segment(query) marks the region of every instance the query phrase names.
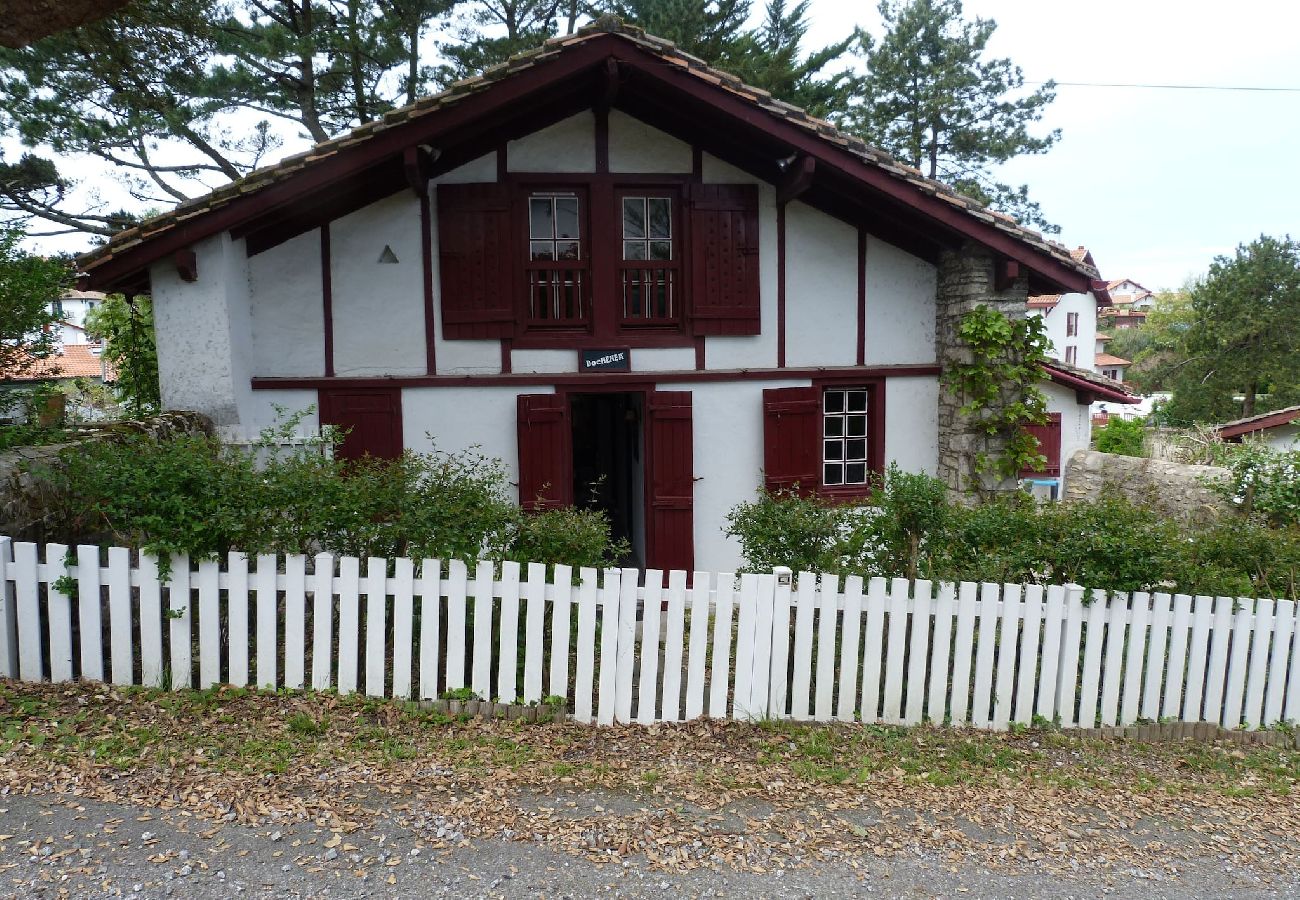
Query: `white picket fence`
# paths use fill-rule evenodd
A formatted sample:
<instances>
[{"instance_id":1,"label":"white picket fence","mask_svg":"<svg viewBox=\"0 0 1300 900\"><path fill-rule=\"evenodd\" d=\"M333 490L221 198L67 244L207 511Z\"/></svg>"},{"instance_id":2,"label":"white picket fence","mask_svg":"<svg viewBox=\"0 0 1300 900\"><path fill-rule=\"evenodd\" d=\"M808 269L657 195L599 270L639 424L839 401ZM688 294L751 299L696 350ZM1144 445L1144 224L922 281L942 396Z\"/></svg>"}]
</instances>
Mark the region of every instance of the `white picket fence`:
<instances>
[{"instance_id":1,"label":"white picket fence","mask_svg":"<svg viewBox=\"0 0 1300 900\"><path fill-rule=\"evenodd\" d=\"M1294 602L1142 593L1087 596L1083 587L916 582L823 575L671 573L583 569L556 566L479 563L372 559L232 554L222 563L174 557L165 580L155 559L126 549L18 543L0 537L0 675L28 681L106 680L119 685L336 689L378 696L433 698L446 691L469 687L478 697L529 703L562 696L580 722L674 722L701 716L916 724L928 719L999 729L1041 717L1068 726L1112 725L1167 718L1251 728L1300 719L1300 636Z\"/></svg>"}]
</instances>

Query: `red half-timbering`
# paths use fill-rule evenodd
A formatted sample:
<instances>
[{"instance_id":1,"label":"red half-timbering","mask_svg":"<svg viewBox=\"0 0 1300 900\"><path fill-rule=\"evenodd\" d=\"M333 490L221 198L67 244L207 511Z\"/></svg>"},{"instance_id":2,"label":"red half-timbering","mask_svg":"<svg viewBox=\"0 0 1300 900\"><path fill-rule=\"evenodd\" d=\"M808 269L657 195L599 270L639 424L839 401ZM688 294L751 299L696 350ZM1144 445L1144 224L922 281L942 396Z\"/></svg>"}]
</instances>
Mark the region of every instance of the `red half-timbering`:
<instances>
[{"instance_id":1,"label":"red half-timbering","mask_svg":"<svg viewBox=\"0 0 1300 900\"><path fill-rule=\"evenodd\" d=\"M346 389L321 389L318 394L320 422L324 425L339 426L347 431L342 443L335 448L335 458L358 459L367 456L377 458L392 459L401 455L403 447L401 404L401 390L397 388L350 388Z\"/></svg>"},{"instance_id":2,"label":"red half-timbering","mask_svg":"<svg viewBox=\"0 0 1300 900\"><path fill-rule=\"evenodd\" d=\"M648 410L649 444L649 471L647 481L647 565L658 569L691 571L694 567L693 484L694 486L692 396L690 391L657 391L649 393Z\"/></svg>"}]
</instances>

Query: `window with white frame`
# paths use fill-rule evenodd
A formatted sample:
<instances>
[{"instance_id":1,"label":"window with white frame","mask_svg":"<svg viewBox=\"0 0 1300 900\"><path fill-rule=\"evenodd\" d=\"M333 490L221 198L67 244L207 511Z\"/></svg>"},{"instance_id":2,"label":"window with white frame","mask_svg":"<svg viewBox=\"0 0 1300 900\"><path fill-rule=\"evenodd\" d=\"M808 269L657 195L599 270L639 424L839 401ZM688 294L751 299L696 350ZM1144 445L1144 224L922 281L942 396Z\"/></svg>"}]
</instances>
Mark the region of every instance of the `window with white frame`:
<instances>
[{"instance_id":1,"label":"window with white frame","mask_svg":"<svg viewBox=\"0 0 1300 900\"><path fill-rule=\"evenodd\" d=\"M864 387L833 387L823 391L823 467L822 482L825 487L864 485L868 483L870 476L868 465L868 389Z\"/></svg>"}]
</instances>

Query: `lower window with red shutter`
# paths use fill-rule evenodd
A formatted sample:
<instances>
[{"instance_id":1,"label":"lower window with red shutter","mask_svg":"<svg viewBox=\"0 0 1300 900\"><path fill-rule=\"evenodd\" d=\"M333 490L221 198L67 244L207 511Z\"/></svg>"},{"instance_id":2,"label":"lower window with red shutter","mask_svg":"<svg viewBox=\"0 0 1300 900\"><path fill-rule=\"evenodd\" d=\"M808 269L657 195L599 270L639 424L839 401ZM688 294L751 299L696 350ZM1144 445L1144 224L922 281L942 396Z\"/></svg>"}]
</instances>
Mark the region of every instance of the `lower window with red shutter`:
<instances>
[{"instance_id":1,"label":"lower window with red shutter","mask_svg":"<svg viewBox=\"0 0 1300 900\"><path fill-rule=\"evenodd\" d=\"M820 464L821 390L815 387L764 389L763 394L764 428L764 485L772 493L795 490L804 495L816 493L820 485L819 468Z\"/></svg>"},{"instance_id":2,"label":"lower window with red shutter","mask_svg":"<svg viewBox=\"0 0 1300 900\"><path fill-rule=\"evenodd\" d=\"M334 454L337 459L359 459L365 456L383 459L394 459L401 455L403 443L400 388L370 388L340 389L321 389L318 393L319 418L323 425L337 426L346 432L341 443L335 447Z\"/></svg>"},{"instance_id":3,"label":"lower window with red shutter","mask_svg":"<svg viewBox=\"0 0 1300 900\"><path fill-rule=\"evenodd\" d=\"M1049 420L1046 424L1025 426L1025 430L1037 439L1039 444L1038 452L1046 458L1042 469L1025 469L1019 474L1023 478L1041 477L1059 478L1061 474L1062 420L1060 413L1049 413Z\"/></svg>"}]
</instances>

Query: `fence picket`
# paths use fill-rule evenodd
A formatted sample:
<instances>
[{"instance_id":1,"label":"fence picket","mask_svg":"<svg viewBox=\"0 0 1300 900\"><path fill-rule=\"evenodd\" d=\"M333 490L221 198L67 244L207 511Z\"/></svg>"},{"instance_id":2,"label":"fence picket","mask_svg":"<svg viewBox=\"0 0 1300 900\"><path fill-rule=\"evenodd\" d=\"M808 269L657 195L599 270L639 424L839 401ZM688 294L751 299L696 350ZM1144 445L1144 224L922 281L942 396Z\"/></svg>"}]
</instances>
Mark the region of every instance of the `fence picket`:
<instances>
[{"instance_id":1,"label":"fence picket","mask_svg":"<svg viewBox=\"0 0 1300 900\"><path fill-rule=\"evenodd\" d=\"M392 697L410 698L412 687L412 670L414 627L414 563L411 559L397 558L394 564L392 680Z\"/></svg>"},{"instance_id":2,"label":"fence picket","mask_svg":"<svg viewBox=\"0 0 1300 900\"><path fill-rule=\"evenodd\" d=\"M1065 619L1063 627L1056 696L1057 715L1063 727L1071 727L1079 722L1076 704L1077 699L1079 658L1083 620L1082 589L1073 584L1065 587Z\"/></svg>"},{"instance_id":3,"label":"fence picket","mask_svg":"<svg viewBox=\"0 0 1300 900\"><path fill-rule=\"evenodd\" d=\"M102 613L100 556L98 546L80 545L77 549L77 578L78 616L80 639L80 678L104 681L104 650L102 640ZM3 563L0 561L0 603L3 603Z\"/></svg>"},{"instance_id":4,"label":"fence picket","mask_svg":"<svg viewBox=\"0 0 1300 900\"><path fill-rule=\"evenodd\" d=\"M334 556L329 553L319 553L314 557L312 583L313 599L312 682L313 690L327 690L332 684L334 595Z\"/></svg>"},{"instance_id":5,"label":"fence picket","mask_svg":"<svg viewBox=\"0 0 1300 900\"><path fill-rule=\"evenodd\" d=\"M639 571L633 568L624 568L621 575L616 657L615 712L617 722L631 722L634 680L638 583Z\"/></svg>"},{"instance_id":6,"label":"fence picket","mask_svg":"<svg viewBox=\"0 0 1300 900\"><path fill-rule=\"evenodd\" d=\"M492 698L491 673L493 658L494 587L493 583L494 565L487 561L479 561L476 567L473 594L473 645L471 663L471 690L481 699ZM517 671L519 592L519 565L516 561L502 564L502 589L499 624L502 641L498 658L499 671L497 695L502 703L513 703L516 696L514 685ZM509 682L506 688L507 666Z\"/></svg>"},{"instance_id":7,"label":"fence picket","mask_svg":"<svg viewBox=\"0 0 1300 900\"><path fill-rule=\"evenodd\" d=\"M770 687L768 701L769 716L783 719L789 717L789 694L791 619L791 600L793 588L793 574L788 567L778 567L775 571L777 578L773 599L772 654L770 669Z\"/></svg>"},{"instance_id":8,"label":"fence picket","mask_svg":"<svg viewBox=\"0 0 1300 900\"><path fill-rule=\"evenodd\" d=\"M771 675L770 666L772 651L773 625L773 612L775 589L775 576L771 574L760 574L757 578L758 583L750 695L749 707L751 719L767 718L770 714L769 700Z\"/></svg>"},{"instance_id":9,"label":"fence picket","mask_svg":"<svg viewBox=\"0 0 1300 900\"><path fill-rule=\"evenodd\" d=\"M716 718L726 718L731 654L734 577L731 573L718 574L716 585L716 603L710 674L709 716Z\"/></svg>"},{"instance_id":10,"label":"fence picket","mask_svg":"<svg viewBox=\"0 0 1300 900\"><path fill-rule=\"evenodd\" d=\"M813 622L815 614L816 588L816 577L813 573L799 572L797 584L794 641L794 658L791 683L791 717L796 720L809 720L809 713L813 658Z\"/></svg>"},{"instance_id":11,"label":"fence picket","mask_svg":"<svg viewBox=\"0 0 1300 900\"><path fill-rule=\"evenodd\" d=\"M121 686L134 684L134 644L132 632L132 619L130 577L130 550L120 547L111 547L108 551L107 581L109 590L109 600L111 671L113 684ZM229 627L234 628L233 621Z\"/></svg>"},{"instance_id":12,"label":"fence picket","mask_svg":"<svg viewBox=\"0 0 1300 900\"><path fill-rule=\"evenodd\" d=\"M360 561L356 557L344 556L339 559L339 595L338 688L340 693L351 693L356 691L358 679L360 623Z\"/></svg>"},{"instance_id":13,"label":"fence picket","mask_svg":"<svg viewBox=\"0 0 1300 900\"><path fill-rule=\"evenodd\" d=\"M210 559L199 562L197 578L199 613L199 687L204 690L221 684L220 589L220 577L219 562Z\"/></svg>"},{"instance_id":14,"label":"fence picket","mask_svg":"<svg viewBox=\"0 0 1300 900\"><path fill-rule=\"evenodd\" d=\"M891 724L902 723L902 706L904 661L906 650L909 598L909 582L902 578L896 578L891 581L888 603L888 638L885 662L884 705L883 720Z\"/></svg>"},{"instance_id":15,"label":"fence picket","mask_svg":"<svg viewBox=\"0 0 1300 900\"><path fill-rule=\"evenodd\" d=\"M539 703L543 697L543 664L545 621L545 596L547 569L543 563L528 563L528 577L524 592L526 600L525 641L525 656L523 690L524 703Z\"/></svg>"},{"instance_id":16,"label":"fence picket","mask_svg":"<svg viewBox=\"0 0 1300 900\"><path fill-rule=\"evenodd\" d=\"M688 593L690 604L690 616L687 683L685 705L685 718L689 720L702 716L704 709L710 615L710 577L708 573L695 572Z\"/></svg>"},{"instance_id":17,"label":"fence picket","mask_svg":"<svg viewBox=\"0 0 1300 900\"><path fill-rule=\"evenodd\" d=\"M1290 654L1291 658L1284 711L1280 719L1290 723L1300 723L1300 619L1293 622ZM1296 604L1298 614L1300 614L1300 604Z\"/></svg>"},{"instance_id":18,"label":"fence picket","mask_svg":"<svg viewBox=\"0 0 1300 900\"><path fill-rule=\"evenodd\" d=\"M1131 598L1131 622L1124 671L1123 693L1120 705L1119 718L1125 724L1130 724L1138 720L1143 678L1143 666L1147 644L1149 639L1148 631L1150 596L1144 592L1135 592Z\"/></svg>"},{"instance_id":19,"label":"fence picket","mask_svg":"<svg viewBox=\"0 0 1300 900\"><path fill-rule=\"evenodd\" d=\"M1129 598L1124 594L1112 593L1106 611L1106 640L1104 648L1104 666L1101 676L1101 694L1100 721L1103 726L1115 726L1118 717L1120 692L1122 685L1125 649L1128 638L1128 608Z\"/></svg>"},{"instance_id":20,"label":"fence picket","mask_svg":"<svg viewBox=\"0 0 1300 900\"><path fill-rule=\"evenodd\" d=\"M1092 591L1092 603L1087 608L1080 693L1079 700L1078 725L1084 728L1096 727L1099 697L1102 657L1105 647L1105 637L1108 614L1108 597L1105 591Z\"/></svg>"},{"instance_id":21,"label":"fence picket","mask_svg":"<svg viewBox=\"0 0 1300 900\"><path fill-rule=\"evenodd\" d=\"M934 624L931 648L929 696L927 702L927 715L932 722L941 723L946 719L949 690L950 659L956 587L953 582L944 582L939 585L938 596L934 603Z\"/></svg>"},{"instance_id":22,"label":"fence picket","mask_svg":"<svg viewBox=\"0 0 1300 900\"><path fill-rule=\"evenodd\" d=\"M555 594L552 609L551 636L551 653L549 673L549 695L557 697L570 698L569 683L570 634L572 611L572 568L567 565L556 565L554 569Z\"/></svg>"},{"instance_id":23,"label":"fence picket","mask_svg":"<svg viewBox=\"0 0 1300 900\"><path fill-rule=\"evenodd\" d=\"M1064 600L1064 586L1052 585L1047 587L1043 616L1041 662L1039 668L1035 708L1035 713L1047 722L1057 721L1058 714L1059 665L1065 619Z\"/></svg>"},{"instance_id":24,"label":"fence picket","mask_svg":"<svg viewBox=\"0 0 1300 900\"><path fill-rule=\"evenodd\" d=\"M1256 730L1264 724L1264 698L1269 674L1268 665L1270 645L1276 625L1274 600L1261 599L1255 602L1253 635L1250 651L1249 669L1243 713L1244 722L1247 729Z\"/></svg>"},{"instance_id":25,"label":"fence picket","mask_svg":"<svg viewBox=\"0 0 1300 900\"><path fill-rule=\"evenodd\" d=\"M153 556L142 552L138 566L139 582L139 621L141 668L141 684L148 687L161 687L163 679L162 605L158 560Z\"/></svg>"},{"instance_id":26,"label":"fence picket","mask_svg":"<svg viewBox=\"0 0 1300 900\"><path fill-rule=\"evenodd\" d=\"M869 579L867 595L862 674L862 698L861 717L863 722L877 722L880 717L880 701L882 690L882 679L884 644L884 616L888 600L886 581L879 576Z\"/></svg>"},{"instance_id":27,"label":"fence picket","mask_svg":"<svg viewBox=\"0 0 1300 900\"><path fill-rule=\"evenodd\" d=\"M919 580L915 582L913 608L910 625L910 646L907 663L907 675L905 683L905 705L903 719L905 724L913 725L921 723L924 715L925 689L928 661L930 657L932 586L929 580Z\"/></svg>"},{"instance_id":28,"label":"fence picket","mask_svg":"<svg viewBox=\"0 0 1300 900\"><path fill-rule=\"evenodd\" d=\"M1035 682L1041 660L1040 641L1043 607L1043 586L1035 584L1025 585L1020 652L1018 656L1019 665L1012 719L1015 723L1027 725L1033 721L1035 694Z\"/></svg>"},{"instance_id":29,"label":"fence picket","mask_svg":"<svg viewBox=\"0 0 1300 900\"><path fill-rule=\"evenodd\" d=\"M420 599L419 698L424 699L436 699L439 694L439 668L441 649L441 560L425 558L422 563L416 589Z\"/></svg>"},{"instance_id":30,"label":"fence picket","mask_svg":"<svg viewBox=\"0 0 1300 900\"><path fill-rule=\"evenodd\" d=\"M286 556L285 563L286 582L284 612L284 683L287 688L298 689L303 687L305 679L306 641L306 557L300 554Z\"/></svg>"},{"instance_id":31,"label":"fence picket","mask_svg":"<svg viewBox=\"0 0 1300 900\"><path fill-rule=\"evenodd\" d=\"M17 568L13 560L13 541L8 537L0 536L0 677L11 678L19 676L19 653L17 629L16 600Z\"/></svg>"},{"instance_id":32,"label":"fence picket","mask_svg":"<svg viewBox=\"0 0 1300 900\"><path fill-rule=\"evenodd\" d=\"M972 698L971 723L977 727L988 728L991 723L991 710L997 627L1000 618L998 612L1001 587L993 583L983 583L980 588L978 636L976 646L975 680Z\"/></svg>"},{"instance_id":33,"label":"fence picket","mask_svg":"<svg viewBox=\"0 0 1300 900\"><path fill-rule=\"evenodd\" d=\"M955 724L962 724L968 721L970 705L971 676L974 648L974 628L976 612L976 599L977 585L963 581L960 586L958 596L957 627L953 650L953 663L951 709L951 721Z\"/></svg>"},{"instance_id":34,"label":"fence picket","mask_svg":"<svg viewBox=\"0 0 1300 900\"><path fill-rule=\"evenodd\" d=\"M464 687L465 682L466 597L467 591L467 568L464 562L459 560L449 560L448 565L446 668L445 686L447 690L455 690Z\"/></svg>"},{"instance_id":35,"label":"fence picket","mask_svg":"<svg viewBox=\"0 0 1300 900\"><path fill-rule=\"evenodd\" d=\"M1203 717L1206 722L1221 722L1223 718L1223 708L1234 602L1232 598L1218 597L1215 601L1213 618L1211 628L1211 643L1210 656L1206 672L1206 682Z\"/></svg>"},{"instance_id":36,"label":"fence picket","mask_svg":"<svg viewBox=\"0 0 1300 900\"><path fill-rule=\"evenodd\" d=\"M362 589L366 596L365 627L365 692L368 696L379 697L385 695L386 669L387 602L386 578L387 574L387 559L371 557L367 561L366 573Z\"/></svg>"},{"instance_id":37,"label":"fence picket","mask_svg":"<svg viewBox=\"0 0 1300 900\"><path fill-rule=\"evenodd\" d=\"M1235 729L1241 726L1248 661L1254 626L1254 602L1247 600L1239 600L1231 628L1231 646L1224 690L1222 724L1224 728Z\"/></svg>"},{"instance_id":38,"label":"fence picket","mask_svg":"<svg viewBox=\"0 0 1300 900\"><path fill-rule=\"evenodd\" d=\"M1142 696L1140 717L1156 722L1161 716L1161 694L1165 676L1166 654L1169 644L1172 598L1168 593L1160 592L1153 594L1150 621L1146 668Z\"/></svg>"},{"instance_id":39,"label":"fence picket","mask_svg":"<svg viewBox=\"0 0 1300 900\"><path fill-rule=\"evenodd\" d=\"M669 581L664 642L664 659L662 705L662 721L679 721L681 717L681 683L683 667L685 629L684 625L686 582L686 571L674 570L669 573Z\"/></svg>"},{"instance_id":40,"label":"fence picket","mask_svg":"<svg viewBox=\"0 0 1300 900\"><path fill-rule=\"evenodd\" d=\"M171 687L176 688L190 688L192 684L192 583L189 557L183 553L171 556L171 570L167 584L168 600L170 665Z\"/></svg>"},{"instance_id":41,"label":"fence picket","mask_svg":"<svg viewBox=\"0 0 1300 900\"><path fill-rule=\"evenodd\" d=\"M835 686L834 669L837 652L837 647L839 580L836 575L822 574L820 581L820 589L818 595L818 607L814 717L818 721L829 721L834 714L833 700Z\"/></svg>"},{"instance_id":42,"label":"fence picket","mask_svg":"<svg viewBox=\"0 0 1300 900\"><path fill-rule=\"evenodd\" d=\"M594 568L585 567L580 570L580 581L578 605L574 691L574 702L575 718L581 722L592 722L592 713L596 650L596 629L598 574Z\"/></svg>"},{"instance_id":43,"label":"fence picket","mask_svg":"<svg viewBox=\"0 0 1300 900\"><path fill-rule=\"evenodd\" d=\"M1002 611L1000 619L993 706L991 721L993 729L1004 730L1009 726L1013 711L1016 663L1019 653L1019 641L1020 619L1022 614L1020 585L1003 585Z\"/></svg>"},{"instance_id":44,"label":"fence picket","mask_svg":"<svg viewBox=\"0 0 1300 900\"><path fill-rule=\"evenodd\" d=\"M498 643L498 679L497 694L502 703L514 703L517 697L520 591L520 565L516 562L505 562L502 566L502 581L500 611L500 637ZM485 675L490 665L491 642L479 642L479 618L486 619L490 624L492 607L491 588L486 588L486 604L483 585L491 583L491 563L480 562L476 587L475 617L474 688L480 697L489 697L491 693L485 682L483 689L479 687L478 675L481 655Z\"/></svg>"},{"instance_id":45,"label":"fence picket","mask_svg":"<svg viewBox=\"0 0 1300 900\"><path fill-rule=\"evenodd\" d=\"M1191 596L1179 594L1173 598L1173 622L1170 633L1165 686L1161 718L1179 718L1181 714L1190 637L1192 600Z\"/></svg>"},{"instance_id":46,"label":"fence picket","mask_svg":"<svg viewBox=\"0 0 1300 900\"><path fill-rule=\"evenodd\" d=\"M757 578L749 572L741 577L740 592L737 609L737 617L732 713L733 718L749 720L755 717L751 702L753 694L753 666L758 596Z\"/></svg>"},{"instance_id":47,"label":"fence picket","mask_svg":"<svg viewBox=\"0 0 1300 900\"><path fill-rule=\"evenodd\" d=\"M1283 719L1283 706L1286 690L1286 676L1288 665L1297 666L1291 655L1291 641L1295 628L1295 603L1289 600L1279 600L1276 605L1273 643L1268 666L1268 684L1261 723L1266 726L1273 726Z\"/></svg>"},{"instance_id":48,"label":"fence picket","mask_svg":"<svg viewBox=\"0 0 1300 900\"><path fill-rule=\"evenodd\" d=\"M278 598L277 583L278 557L273 554L260 554L257 558L255 578L256 606L256 667L258 687L274 691L277 685L277 664L278 660L277 621Z\"/></svg>"},{"instance_id":49,"label":"fence picket","mask_svg":"<svg viewBox=\"0 0 1300 900\"><path fill-rule=\"evenodd\" d=\"M1185 696L1182 717L1186 721L1200 721L1208 661L1208 651L1214 599L1207 596L1196 596L1193 606L1192 631L1188 649L1188 659Z\"/></svg>"},{"instance_id":50,"label":"fence picket","mask_svg":"<svg viewBox=\"0 0 1300 900\"><path fill-rule=\"evenodd\" d=\"M861 576L849 576L845 581L841 649L839 663L840 668L836 718L845 721L853 721L858 695L859 648L862 620L863 583ZM774 667L777 658L773 656ZM774 625L774 639L776 633Z\"/></svg>"},{"instance_id":51,"label":"fence picket","mask_svg":"<svg viewBox=\"0 0 1300 900\"><path fill-rule=\"evenodd\" d=\"M656 722L659 673L659 639L661 619L663 576L662 570L646 569L644 577L644 599L642 609L642 634L640 646L639 678L636 721L645 724Z\"/></svg>"},{"instance_id":52,"label":"fence picket","mask_svg":"<svg viewBox=\"0 0 1300 900\"><path fill-rule=\"evenodd\" d=\"M69 575L67 561L68 548L62 544L51 543L46 545L46 570L48 574L46 601L46 625L49 637L50 680L55 683L71 681L73 675L72 622L71 597L57 586L58 579Z\"/></svg>"},{"instance_id":53,"label":"fence picket","mask_svg":"<svg viewBox=\"0 0 1300 900\"><path fill-rule=\"evenodd\" d=\"M617 701L617 675L618 631L621 613L620 608L622 595L621 582L624 576L621 570L611 568L604 571L600 600L601 613L598 693L596 714L598 724L609 725L615 721Z\"/></svg>"}]
</instances>

